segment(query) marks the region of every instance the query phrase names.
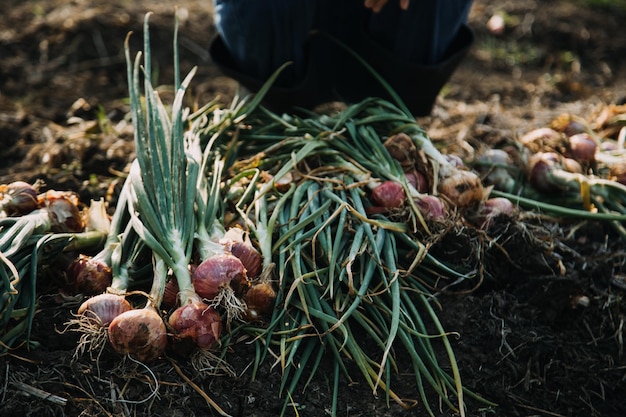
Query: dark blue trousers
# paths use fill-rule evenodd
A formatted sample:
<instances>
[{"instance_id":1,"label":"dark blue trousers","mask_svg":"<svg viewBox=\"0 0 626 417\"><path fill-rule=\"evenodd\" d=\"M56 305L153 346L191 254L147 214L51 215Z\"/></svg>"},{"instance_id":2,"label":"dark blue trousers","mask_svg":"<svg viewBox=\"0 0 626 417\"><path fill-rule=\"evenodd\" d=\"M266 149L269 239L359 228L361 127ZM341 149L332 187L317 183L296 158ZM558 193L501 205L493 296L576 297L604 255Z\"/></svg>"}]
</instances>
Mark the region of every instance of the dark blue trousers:
<instances>
[{"instance_id":1,"label":"dark blue trousers","mask_svg":"<svg viewBox=\"0 0 626 417\"><path fill-rule=\"evenodd\" d=\"M418 113L428 113L435 97L452 72L447 63L460 52L466 51L473 38L465 25L472 0L412 0L407 11L400 10L398 0L390 0L379 13L373 13L363 6L364 0L214 0L214 15L219 37L211 48L211 55L227 74L254 90L280 66L289 60L293 63L282 75L275 86L287 94L291 88L307 96L302 100L295 99L294 104L307 106L334 99L353 101L368 96L385 94L380 87L354 58L330 38L321 39L312 33L327 34L343 43L373 66L384 77L394 77L393 89L414 90L417 84L434 82L423 78L431 70L443 76L437 78L438 85L433 97L432 85L428 86L423 107ZM389 71L395 64L402 67L396 76ZM458 63L458 59L453 59L452 71ZM284 97L286 106L290 98Z\"/></svg>"}]
</instances>

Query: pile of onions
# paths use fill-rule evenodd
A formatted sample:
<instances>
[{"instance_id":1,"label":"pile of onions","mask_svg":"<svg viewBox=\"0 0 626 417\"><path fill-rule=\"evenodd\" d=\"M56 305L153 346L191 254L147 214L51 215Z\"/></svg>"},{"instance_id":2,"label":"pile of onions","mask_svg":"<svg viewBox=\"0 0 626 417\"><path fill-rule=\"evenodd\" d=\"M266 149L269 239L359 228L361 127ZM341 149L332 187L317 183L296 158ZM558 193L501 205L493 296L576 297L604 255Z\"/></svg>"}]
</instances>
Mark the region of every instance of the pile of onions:
<instances>
[{"instance_id":1,"label":"pile of onions","mask_svg":"<svg viewBox=\"0 0 626 417\"><path fill-rule=\"evenodd\" d=\"M463 208L473 206L484 199L484 192L481 179L467 168L461 159L453 155L443 155L436 150L430 142L423 141L421 150L435 168L435 173L433 177L433 188L431 194L440 193L449 203L458 208ZM399 162L405 173L409 173L411 177L415 176L415 192L424 193L428 190L426 178L423 174L424 168L423 158L419 155L413 139L405 133L398 133L388 138L384 144L391 156Z\"/></svg>"}]
</instances>

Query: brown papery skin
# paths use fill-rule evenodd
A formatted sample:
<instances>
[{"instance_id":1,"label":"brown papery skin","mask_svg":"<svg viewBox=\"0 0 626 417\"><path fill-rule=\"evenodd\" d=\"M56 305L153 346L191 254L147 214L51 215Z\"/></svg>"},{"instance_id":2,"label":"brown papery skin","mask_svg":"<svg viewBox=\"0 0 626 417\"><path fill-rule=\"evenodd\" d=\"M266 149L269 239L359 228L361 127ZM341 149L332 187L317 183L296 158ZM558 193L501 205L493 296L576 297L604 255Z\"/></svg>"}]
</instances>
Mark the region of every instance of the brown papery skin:
<instances>
[{"instance_id":1,"label":"brown papery skin","mask_svg":"<svg viewBox=\"0 0 626 417\"><path fill-rule=\"evenodd\" d=\"M439 192L447 198L454 206L462 208L474 205L482 200L484 192L481 180L477 175L469 171L458 170L452 175L442 180L438 188Z\"/></svg>"},{"instance_id":2,"label":"brown papery skin","mask_svg":"<svg viewBox=\"0 0 626 417\"><path fill-rule=\"evenodd\" d=\"M384 143L384 145L392 158L398 161L401 166L404 170L411 170L415 165L416 160L415 156L416 152L416 147L412 139L406 133L399 133L388 138Z\"/></svg>"},{"instance_id":3,"label":"brown papery skin","mask_svg":"<svg viewBox=\"0 0 626 417\"><path fill-rule=\"evenodd\" d=\"M276 293L270 282L262 282L252 286L245 295L246 306L247 304L246 319L249 321L255 321L260 319L261 317L269 315L272 311L275 305L276 299Z\"/></svg>"},{"instance_id":4,"label":"brown papery skin","mask_svg":"<svg viewBox=\"0 0 626 417\"><path fill-rule=\"evenodd\" d=\"M38 208L37 189L33 186L23 181L15 181L7 185L0 185L0 211L4 210L7 216L19 216L27 214Z\"/></svg>"},{"instance_id":5,"label":"brown papery skin","mask_svg":"<svg viewBox=\"0 0 626 417\"><path fill-rule=\"evenodd\" d=\"M165 323L158 313L154 310L150 308L144 308L128 311L121 314L114 319L109 326L108 330L109 342L113 349L118 353L123 355L127 354L139 361L146 363L154 361L164 353L167 346L167 335Z\"/></svg>"},{"instance_id":6,"label":"brown papery skin","mask_svg":"<svg viewBox=\"0 0 626 417\"><path fill-rule=\"evenodd\" d=\"M240 259L246 270L247 277L252 279L259 276L262 268L261 261L262 261L260 253L256 249L250 242L243 241L239 242L233 242L231 249L231 253L235 256Z\"/></svg>"}]
</instances>

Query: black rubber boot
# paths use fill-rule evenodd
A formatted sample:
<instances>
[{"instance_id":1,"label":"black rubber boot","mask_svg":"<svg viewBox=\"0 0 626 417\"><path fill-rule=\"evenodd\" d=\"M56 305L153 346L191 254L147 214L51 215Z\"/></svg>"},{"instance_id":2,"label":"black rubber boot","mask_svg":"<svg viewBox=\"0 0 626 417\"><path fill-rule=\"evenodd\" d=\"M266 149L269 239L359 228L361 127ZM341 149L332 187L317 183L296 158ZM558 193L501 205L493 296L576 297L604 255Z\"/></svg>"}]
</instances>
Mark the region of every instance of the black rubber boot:
<instances>
[{"instance_id":1,"label":"black rubber boot","mask_svg":"<svg viewBox=\"0 0 626 417\"><path fill-rule=\"evenodd\" d=\"M474 40L473 32L466 26L462 26L441 63L434 66L427 66L414 64L401 59L364 34L355 52L364 58L385 81L399 96L414 116L425 116L431 113L434 104L439 93L468 52ZM389 100L392 98L378 80L366 70L361 63L345 66L348 71L342 71L337 77L338 93L344 101L357 102L367 97L376 96Z\"/></svg>"}]
</instances>

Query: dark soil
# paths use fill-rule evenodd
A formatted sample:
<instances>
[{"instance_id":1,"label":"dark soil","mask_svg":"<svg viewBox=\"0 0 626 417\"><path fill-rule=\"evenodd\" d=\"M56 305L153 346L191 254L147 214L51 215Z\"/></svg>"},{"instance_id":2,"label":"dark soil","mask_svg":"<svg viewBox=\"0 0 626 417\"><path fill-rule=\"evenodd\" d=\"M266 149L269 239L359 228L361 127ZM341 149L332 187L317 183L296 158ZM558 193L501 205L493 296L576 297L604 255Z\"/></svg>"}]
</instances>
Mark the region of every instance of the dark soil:
<instances>
[{"instance_id":1,"label":"dark soil","mask_svg":"<svg viewBox=\"0 0 626 417\"><path fill-rule=\"evenodd\" d=\"M453 344L464 385L497 405L492 407L468 397L467 416L626 416L626 362L624 358L626 267L625 244L604 224L562 222L530 213L518 224L498 223L498 242L486 242L483 236L452 235L435 245L437 256L466 256L470 265L484 271L482 281L462 284L438 295L441 307L438 312L445 329L459 334ZM106 196L133 157L132 130L129 125L123 42L129 30L138 33L130 39L135 51L141 48L141 27L145 12L152 11L153 60L160 65L159 79L167 85L172 73L173 3L113 0L97 6L86 0L63 1L5 0L0 26L0 182L43 180L49 188L77 191L84 202ZM470 22L477 35L477 43L442 95L431 116L419 120L433 139L448 151L469 160L480 147L507 144L532 128L546 125L561 113L571 113L592 121L606 105L626 102L626 36L622 36L626 12L617 2L601 7L575 1L499 1L476 0ZM43 281L39 286L40 300L32 336L41 345L37 350L15 349L0 358L0 416L204 416L217 414L202 395L206 394L233 416L277 416L284 401L279 396L280 372L268 364L253 379L250 370L255 351L244 341L233 346L226 359L232 369L199 372L186 359L174 356L147 367L118 357L107 351L75 354L80 335L63 329L82 299L64 296L52 285ZM205 52L213 32L210 0L184 0L176 2L183 18L180 26L181 69L184 74L194 65L200 67L192 85L192 101L201 105L216 97L229 104L237 83L220 75ZM408 411L373 395L365 384L343 384L338 402L338 416L383 416L426 415L420 404ZM304 392L296 392L286 415L329 416L333 380L320 371ZM505 12L508 29L499 37L486 30L489 17ZM18 383L27 384L68 400L65 406L27 393ZM409 398L414 392L414 377L400 373L395 387Z\"/></svg>"}]
</instances>

